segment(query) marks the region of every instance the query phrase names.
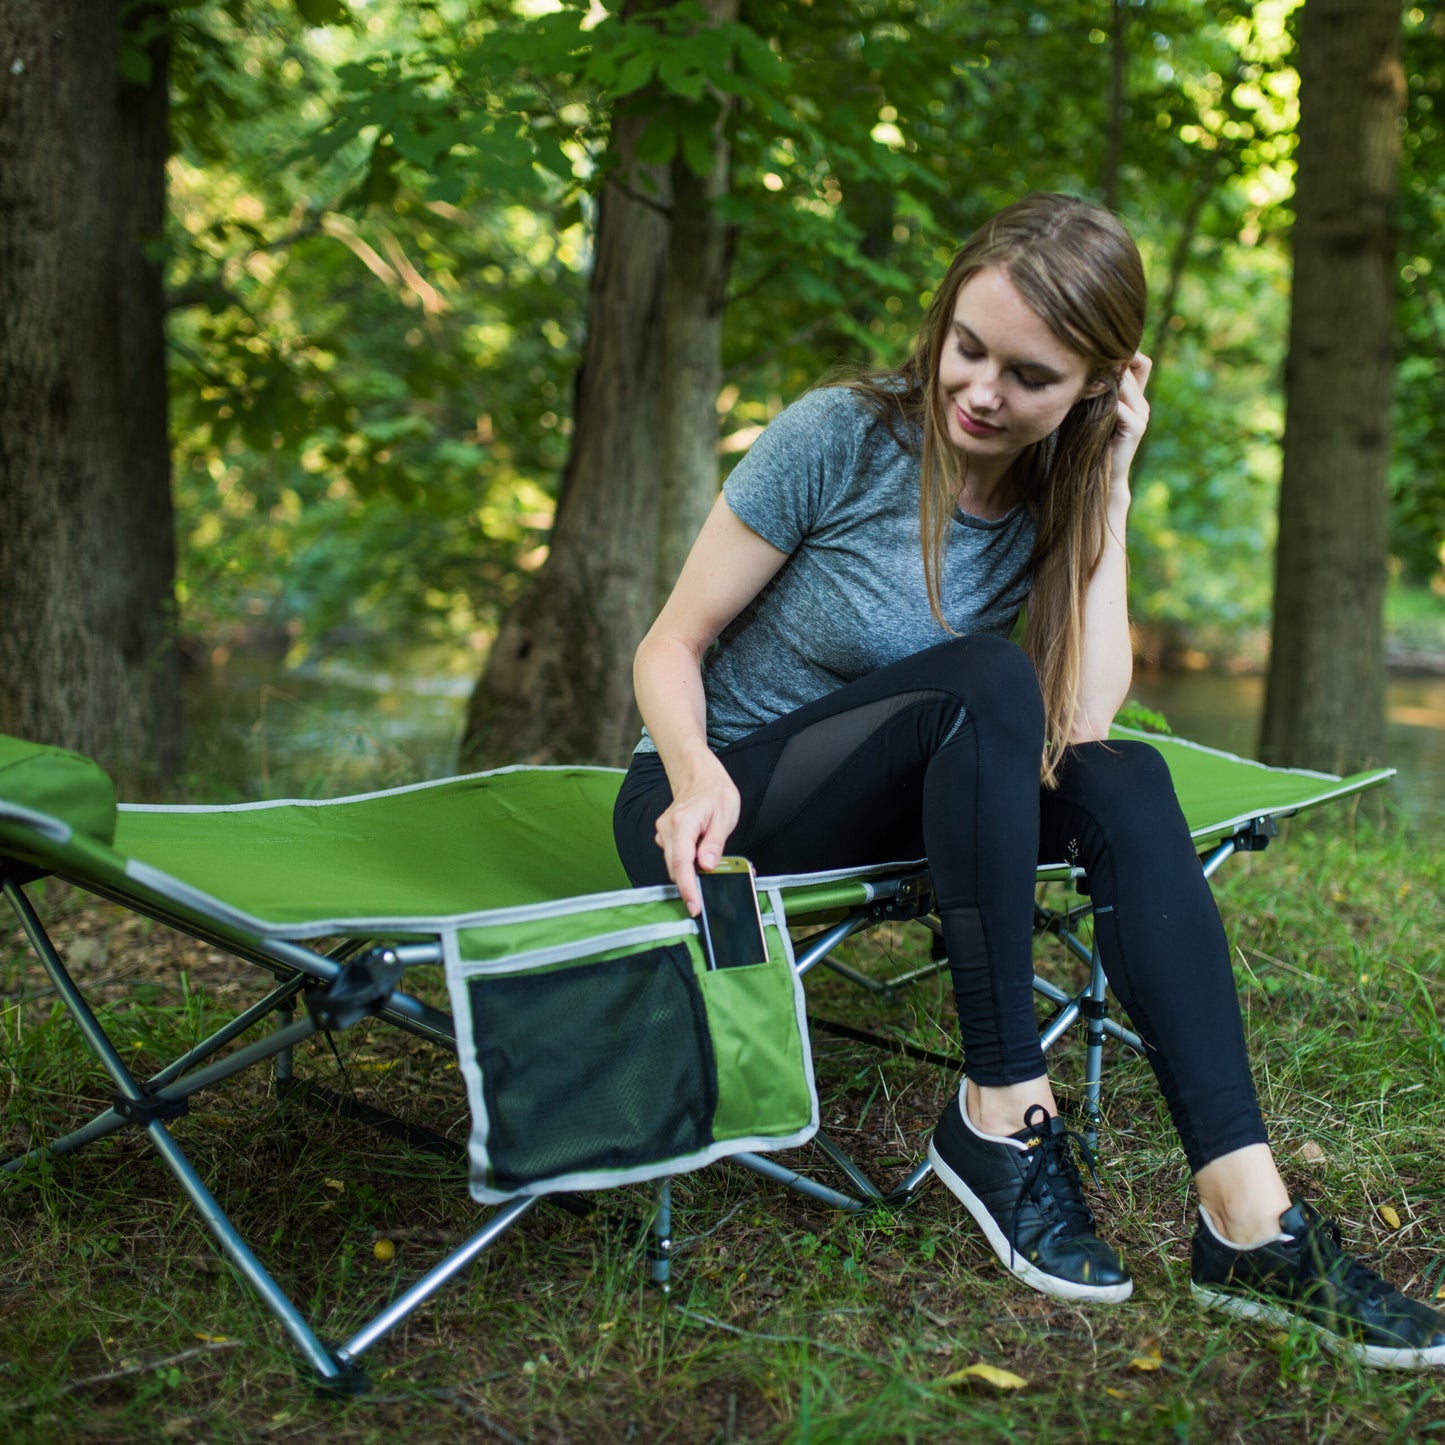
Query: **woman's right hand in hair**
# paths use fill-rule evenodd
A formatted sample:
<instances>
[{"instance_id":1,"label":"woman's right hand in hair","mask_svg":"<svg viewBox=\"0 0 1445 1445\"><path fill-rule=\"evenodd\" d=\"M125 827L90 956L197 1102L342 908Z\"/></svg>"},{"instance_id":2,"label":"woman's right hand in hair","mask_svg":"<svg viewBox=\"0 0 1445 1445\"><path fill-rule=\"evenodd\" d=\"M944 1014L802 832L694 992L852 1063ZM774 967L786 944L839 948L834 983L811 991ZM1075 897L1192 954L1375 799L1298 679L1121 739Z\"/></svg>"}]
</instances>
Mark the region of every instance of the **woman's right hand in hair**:
<instances>
[{"instance_id":1,"label":"woman's right hand in hair","mask_svg":"<svg viewBox=\"0 0 1445 1445\"><path fill-rule=\"evenodd\" d=\"M639 708L671 783L674 802L657 820L656 841L663 852L668 873L694 917L702 908L696 880L698 866L710 867L718 860L739 819L740 800L736 787L707 743L705 697L700 662L709 645L780 569L788 556L747 527L720 496L698 535L669 598L639 648L634 663L634 684Z\"/></svg>"},{"instance_id":2,"label":"woman's right hand in hair","mask_svg":"<svg viewBox=\"0 0 1445 1445\"><path fill-rule=\"evenodd\" d=\"M1151 359L1139 351L1122 371L1118 392L1118 409L1110 450L1111 484L1111 501L1117 495L1127 503L1130 467L1148 424L1150 411L1145 390L1153 364Z\"/></svg>"},{"instance_id":3,"label":"woman's right hand in hair","mask_svg":"<svg viewBox=\"0 0 1445 1445\"><path fill-rule=\"evenodd\" d=\"M668 873L692 917L700 914L701 904L697 873L714 867L723 855L728 839L736 827L740 812L740 793L722 766L710 752L711 766L700 765L695 776L676 789L673 802L657 820L655 840L664 857Z\"/></svg>"}]
</instances>

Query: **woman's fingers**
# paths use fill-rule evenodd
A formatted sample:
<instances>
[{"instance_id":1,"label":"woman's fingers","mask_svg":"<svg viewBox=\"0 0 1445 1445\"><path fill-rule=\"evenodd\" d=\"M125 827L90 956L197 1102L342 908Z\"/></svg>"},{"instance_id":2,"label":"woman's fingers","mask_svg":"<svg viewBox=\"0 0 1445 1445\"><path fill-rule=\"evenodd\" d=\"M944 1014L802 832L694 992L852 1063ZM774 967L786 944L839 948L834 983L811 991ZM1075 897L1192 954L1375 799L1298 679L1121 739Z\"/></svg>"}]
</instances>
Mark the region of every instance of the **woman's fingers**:
<instances>
[{"instance_id":1,"label":"woman's fingers","mask_svg":"<svg viewBox=\"0 0 1445 1445\"><path fill-rule=\"evenodd\" d=\"M736 790L729 782L728 787L716 787L701 795L676 799L657 821L656 841L663 853L669 876L677 887L690 914L695 916L700 912L701 902L697 882L697 871L715 866L737 821L740 806Z\"/></svg>"},{"instance_id":2,"label":"woman's fingers","mask_svg":"<svg viewBox=\"0 0 1445 1445\"><path fill-rule=\"evenodd\" d=\"M1144 392L1152 367L1152 360L1142 353L1137 353L1120 376L1117 417L1113 442L1112 471L1116 480L1126 475L1148 424L1150 409Z\"/></svg>"}]
</instances>

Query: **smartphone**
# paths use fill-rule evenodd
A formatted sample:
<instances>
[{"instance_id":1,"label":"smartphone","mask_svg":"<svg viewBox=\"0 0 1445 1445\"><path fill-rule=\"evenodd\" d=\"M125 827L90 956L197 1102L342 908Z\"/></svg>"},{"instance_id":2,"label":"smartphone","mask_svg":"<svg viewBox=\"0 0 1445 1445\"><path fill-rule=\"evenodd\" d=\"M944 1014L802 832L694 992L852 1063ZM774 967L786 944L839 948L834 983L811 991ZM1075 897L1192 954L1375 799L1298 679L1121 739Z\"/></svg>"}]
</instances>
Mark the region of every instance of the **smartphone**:
<instances>
[{"instance_id":1,"label":"smartphone","mask_svg":"<svg viewBox=\"0 0 1445 1445\"><path fill-rule=\"evenodd\" d=\"M756 890L755 870L748 859L724 855L713 870L699 870L698 879L702 903L700 925L707 967L713 969L747 966L766 961L767 954Z\"/></svg>"}]
</instances>

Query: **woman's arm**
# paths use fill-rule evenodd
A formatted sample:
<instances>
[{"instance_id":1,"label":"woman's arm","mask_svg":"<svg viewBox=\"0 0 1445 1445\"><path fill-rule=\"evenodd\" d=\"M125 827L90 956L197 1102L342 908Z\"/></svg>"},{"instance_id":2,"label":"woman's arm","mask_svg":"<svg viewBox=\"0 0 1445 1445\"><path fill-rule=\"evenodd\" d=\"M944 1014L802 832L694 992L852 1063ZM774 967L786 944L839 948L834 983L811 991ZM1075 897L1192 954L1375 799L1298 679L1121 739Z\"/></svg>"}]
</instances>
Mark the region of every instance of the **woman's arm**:
<instances>
[{"instance_id":1,"label":"woman's arm","mask_svg":"<svg viewBox=\"0 0 1445 1445\"><path fill-rule=\"evenodd\" d=\"M705 700L700 663L706 648L777 572L788 557L741 522L721 495L700 531L669 598L636 652L633 681L639 708L664 765L672 789L673 803L658 819L656 838L671 876L692 916L700 912L695 870L714 866L739 818L739 799L736 787L707 745Z\"/></svg>"},{"instance_id":2,"label":"woman's arm","mask_svg":"<svg viewBox=\"0 0 1445 1445\"><path fill-rule=\"evenodd\" d=\"M1148 422L1149 407L1143 391L1153 363L1141 353L1136 355L1121 379L1117 423L1110 455L1111 468L1105 548L1085 594L1079 695L1071 742L1103 740L1127 695L1132 677L1132 650L1127 607L1128 570L1125 538L1130 496L1129 469Z\"/></svg>"}]
</instances>

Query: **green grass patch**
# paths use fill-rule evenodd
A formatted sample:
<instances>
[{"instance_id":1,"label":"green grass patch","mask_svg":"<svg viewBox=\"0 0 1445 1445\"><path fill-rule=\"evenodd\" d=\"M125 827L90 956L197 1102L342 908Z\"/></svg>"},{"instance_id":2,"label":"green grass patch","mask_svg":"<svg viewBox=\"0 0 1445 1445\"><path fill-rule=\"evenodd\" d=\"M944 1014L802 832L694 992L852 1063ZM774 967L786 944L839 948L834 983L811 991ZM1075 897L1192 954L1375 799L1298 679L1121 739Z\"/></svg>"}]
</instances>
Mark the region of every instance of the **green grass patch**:
<instances>
[{"instance_id":1,"label":"green grass patch","mask_svg":"<svg viewBox=\"0 0 1445 1445\"><path fill-rule=\"evenodd\" d=\"M1136 1273L1136 1296L1122 1306L1078 1308L1025 1291L997 1264L962 1209L935 1183L902 1213L843 1216L736 1168L713 1168L674 1182L674 1290L650 1288L643 1251L653 1193L645 1186L605 1196L586 1218L543 1204L367 1356L373 1391L347 1404L317 1399L281 1329L223 1262L146 1142L132 1130L0 1182L0 1436L11 1441L596 1441L756 1441L843 1445L880 1441L1408 1441L1445 1436L1445 1409L1430 1378L1369 1373L1324 1353L1305 1332L1217 1322L1194 1311L1186 1287L1192 1204L1186 1169L1147 1067L1110 1047L1095 1212ZM1296 828L1264 853L1233 859L1218 879L1262 1100L1287 1180L1340 1220L1350 1244L1402 1286L1433 1296L1445 1273L1445 1132L1437 1101L1445 1074L1445 861L1395 825L1379 831L1338 815L1333 830ZM173 1130L247 1237L325 1338L342 1339L482 1223L461 1169L292 1097L282 1104L258 1071L203 1095ZM40 902L115 1037L144 1074L253 1000L251 975L213 952L50 884ZM0 1127L10 1154L89 1117L109 1092L10 921L0 931ZM916 1162L955 1081L932 1067L822 1033L814 1040L825 1127L889 1183ZM453 1060L439 1047L365 1024L298 1057L297 1076L465 1140L466 1102ZM931 975L883 1003L821 969L808 983L813 1011L941 1052L957 1052L947 981ZM927 961L923 931L889 927L854 943L851 962L888 978ZM1069 1039L1052 1062L1063 1099L1078 1101L1083 1049ZM1066 979L1077 966L1044 944L1039 966ZM1014 1389L964 1371L980 1363L1018 1378ZM837 1182L811 1148L787 1161Z\"/></svg>"}]
</instances>

